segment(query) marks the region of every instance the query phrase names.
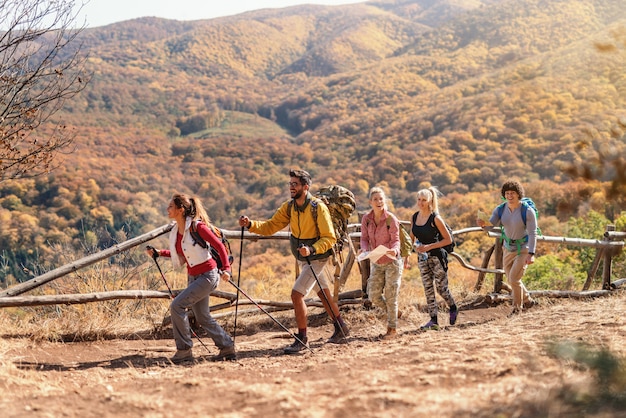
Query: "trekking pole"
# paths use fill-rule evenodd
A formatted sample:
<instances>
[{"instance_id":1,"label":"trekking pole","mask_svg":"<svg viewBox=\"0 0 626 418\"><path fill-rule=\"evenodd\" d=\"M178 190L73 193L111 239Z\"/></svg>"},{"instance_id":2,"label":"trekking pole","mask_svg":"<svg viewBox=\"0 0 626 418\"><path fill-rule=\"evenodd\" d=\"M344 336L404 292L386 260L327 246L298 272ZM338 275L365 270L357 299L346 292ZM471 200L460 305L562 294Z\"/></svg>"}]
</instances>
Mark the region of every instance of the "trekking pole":
<instances>
[{"instance_id":1,"label":"trekking pole","mask_svg":"<svg viewBox=\"0 0 626 418\"><path fill-rule=\"evenodd\" d=\"M171 288L168 283L163 273L157 260L158 254L157 250L149 245L145 247L152 251L152 257L154 261L169 292L170 296L172 300L175 298ZM209 348L208 348L193 329L189 326L190 331L192 335L196 338L205 349L210 352Z\"/></svg>"},{"instance_id":2,"label":"trekking pole","mask_svg":"<svg viewBox=\"0 0 626 418\"><path fill-rule=\"evenodd\" d=\"M236 284L231 280L229 280L229 283L236 288L238 292L241 292L245 297L270 318L284 330L288 333L304 346L310 351L314 353L312 349L297 336L293 333L286 327L271 315L271 314L255 301L245 292Z\"/></svg>"},{"instance_id":3,"label":"trekking pole","mask_svg":"<svg viewBox=\"0 0 626 418\"><path fill-rule=\"evenodd\" d=\"M239 259L238 271L237 286L236 302L235 313L234 325L233 336L233 345L235 345L236 332L237 328L238 306L239 295L239 291L241 272L242 261L243 249L244 227L241 227L241 237Z\"/></svg>"},{"instance_id":4,"label":"trekking pole","mask_svg":"<svg viewBox=\"0 0 626 418\"><path fill-rule=\"evenodd\" d=\"M310 268L314 278L321 292L326 303L329 308L330 314L334 323L340 330L347 343L347 337L344 332L343 328L339 322L337 317L335 315L329 300L324 290L321 285L321 283L311 264L309 257L305 257L307 263ZM301 244L301 247L305 245Z\"/></svg>"}]
</instances>

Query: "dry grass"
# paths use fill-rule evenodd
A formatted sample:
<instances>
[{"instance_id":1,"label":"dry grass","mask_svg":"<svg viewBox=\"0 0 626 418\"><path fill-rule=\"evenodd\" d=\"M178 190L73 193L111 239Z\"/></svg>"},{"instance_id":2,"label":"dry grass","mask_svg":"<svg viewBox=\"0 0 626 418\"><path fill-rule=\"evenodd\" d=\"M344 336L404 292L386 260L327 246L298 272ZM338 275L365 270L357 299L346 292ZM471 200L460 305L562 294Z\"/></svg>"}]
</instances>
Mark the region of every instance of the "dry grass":
<instances>
[{"instance_id":1,"label":"dry grass","mask_svg":"<svg viewBox=\"0 0 626 418\"><path fill-rule=\"evenodd\" d=\"M161 320L168 315L169 300L114 301L77 305L0 310L0 387L4 393L0 405L9 417L39 416L184 416L257 417L276 415L288 417L391 416L405 417L460 416L487 417L579 417L614 417L626 411L624 369L626 326L622 318L625 294L590 301L542 300L541 306L520 317L506 318L507 306L485 307L476 303L482 296L473 292L476 276L453 262L450 266L450 288L462 310L458 325L438 332L420 333L418 327L426 318L423 288L417 267L404 271L400 304L405 314L399 325L400 337L388 343L377 339L387 325L376 311L367 311L356 305L343 308L343 315L352 327L351 343L345 347L324 343L333 328L320 308L309 309L310 343L316 353L293 357L282 355L282 349L291 339L263 314L241 314L237 326L238 363L215 364L204 361L205 349L196 345L196 363L175 367L168 361L174 349L170 329L161 330ZM241 286L256 298L288 301L293 281L293 259L279 267L281 255L270 251L242 267ZM165 289L153 266L147 263L127 274L109 276L98 270L56 281L53 288L46 291L93 292L123 287ZM166 263L161 263L172 288L182 288L187 284L184 274L169 271ZM295 329L293 310L271 314L290 329ZM346 290L361 289L361 278L356 268L346 283ZM232 334L233 317L218 320ZM233 287L223 282L218 290L233 292ZM212 353L216 350L209 338L202 337ZM492 282L483 286L483 294L491 290ZM223 302L213 297L212 304Z\"/></svg>"}]
</instances>

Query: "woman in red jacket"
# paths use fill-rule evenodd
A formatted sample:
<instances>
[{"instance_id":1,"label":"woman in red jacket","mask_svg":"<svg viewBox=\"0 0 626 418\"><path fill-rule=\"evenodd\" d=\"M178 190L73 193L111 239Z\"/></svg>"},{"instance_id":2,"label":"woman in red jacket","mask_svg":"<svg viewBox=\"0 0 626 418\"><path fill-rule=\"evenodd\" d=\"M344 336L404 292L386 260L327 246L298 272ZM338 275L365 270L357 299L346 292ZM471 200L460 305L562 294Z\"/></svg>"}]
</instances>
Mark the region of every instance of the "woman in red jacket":
<instances>
[{"instance_id":1,"label":"woman in red jacket","mask_svg":"<svg viewBox=\"0 0 626 418\"><path fill-rule=\"evenodd\" d=\"M187 265L188 287L174 298L171 304L171 318L177 351L171 359L174 363L193 359L192 349L193 343L187 313L187 309L192 309L197 322L206 332L220 350L218 355L214 356L211 360L236 360L236 355L233 340L210 315L209 298L210 293L217 288L220 279L227 281L231 278L229 258L227 252L221 241L209 228L210 220L200 200L183 194L175 194L167 207L168 217L175 220L176 224L169 234L169 249L156 250L157 256L170 257L175 268ZM208 245L206 249L194 240L189 230L193 227ZM222 263L222 270L218 270L216 260L211 257L210 247L217 249ZM150 248L147 254L155 256Z\"/></svg>"}]
</instances>

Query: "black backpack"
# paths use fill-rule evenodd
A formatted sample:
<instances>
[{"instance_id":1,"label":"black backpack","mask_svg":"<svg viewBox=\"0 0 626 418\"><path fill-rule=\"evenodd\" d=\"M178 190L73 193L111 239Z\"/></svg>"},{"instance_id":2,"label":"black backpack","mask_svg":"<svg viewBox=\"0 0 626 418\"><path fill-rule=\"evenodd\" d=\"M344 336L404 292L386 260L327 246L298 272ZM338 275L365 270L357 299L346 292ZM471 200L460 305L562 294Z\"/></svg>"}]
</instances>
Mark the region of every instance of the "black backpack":
<instances>
[{"instance_id":1,"label":"black backpack","mask_svg":"<svg viewBox=\"0 0 626 418\"><path fill-rule=\"evenodd\" d=\"M445 250L448 254L453 252L456 244L452 229L444 219L444 224L450 235L452 242L449 244L441 248ZM432 213L430 218L431 226L432 227L438 230L437 241L442 241L442 235L440 231L439 231L435 222L436 213ZM416 212L413 217L413 223L414 225L417 215L420 212Z\"/></svg>"},{"instance_id":2,"label":"black backpack","mask_svg":"<svg viewBox=\"0 0 626 418\"><path fill-rule=\"evenodd\" d=\"M449 233L450 236L452 241L451 243L443 247L442 247L447 253L451 253L453 252L456 245L456 244L452 228L451 228L444 219L444 224ZM439 232L439 240L443 239L442 238L441 234Z\"/></svg>"},{"instance_id":3,"label":"black backpack","mask_svg":"<svg viewBox=\"0 0 626 418\"><path fill-rule=\"evenodd\" d=\"M232 266L234 260L228 239L225 236L222 230L214 225L209 223L207 225L214 235L220 239L226 249L228 256L229 262ZM197 230L197 226L198 220L193 220L190 229L190 233L195 245L197 244L204 248L209 247L208 243L201 237ZM216 260L218 270L221 270L223 269L222 261L216 248L211 247L210 251L212 258Z\"/></svg>"}]
</instances>

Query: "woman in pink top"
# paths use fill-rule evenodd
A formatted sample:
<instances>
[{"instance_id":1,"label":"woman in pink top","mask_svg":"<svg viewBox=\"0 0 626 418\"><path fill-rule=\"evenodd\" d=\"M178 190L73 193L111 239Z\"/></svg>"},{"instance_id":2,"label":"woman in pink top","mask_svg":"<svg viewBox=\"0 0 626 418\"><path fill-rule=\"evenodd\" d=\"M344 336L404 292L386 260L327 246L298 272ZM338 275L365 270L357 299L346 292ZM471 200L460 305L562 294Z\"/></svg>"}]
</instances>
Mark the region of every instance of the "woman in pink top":
<instances>
[{"instance_id":1,"label":"woman in pink top","mask_svg":"<svg viewBox=\"0 0 626 418\"><path fill-rule=\"evenodd\" d=\"M363 216L361 228L361 252L369 252L382 245L388 249L383 257L371 262L371 271L367 286L367 293L373 305L384 310L387 315L387 332L382 339L391 339L397 335L398 299L404 262L400 254L400 240L399 231L400 225L398 219L387 210L386 196L381 187L373 187L369 193L369 202L372 210Z\"/></svg>"}]
</instances>

